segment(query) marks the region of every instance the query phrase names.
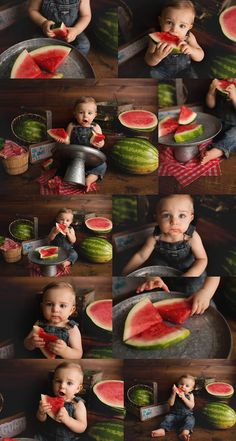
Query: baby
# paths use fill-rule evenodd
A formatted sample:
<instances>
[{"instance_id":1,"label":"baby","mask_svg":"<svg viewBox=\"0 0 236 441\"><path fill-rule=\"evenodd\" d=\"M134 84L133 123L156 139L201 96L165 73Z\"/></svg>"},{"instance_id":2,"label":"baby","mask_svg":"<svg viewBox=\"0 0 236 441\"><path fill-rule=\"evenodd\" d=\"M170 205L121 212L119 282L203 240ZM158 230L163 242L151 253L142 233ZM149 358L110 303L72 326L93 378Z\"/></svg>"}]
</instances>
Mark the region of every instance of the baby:
<instances>
[{"instance_id":1,"label":"baby","mask_svg":"<svg viewBox=\"0 0 236 441\"><path fill-rule=\"evenodd\" d=\"M57 440L66 441L75 441L79 439L79 435L85 431L87 426L87 412L83 400L79 397L77 395L83 387L83 373L79 364L71 362L63 362L57 366L54 372L52 383L52 387L55 397L63 397L65 401L64 405L57 414L55 420L49 417L47 413L51 411L51 405L40 400L36 416L38 420L42 423L39 432L35 437L38 441L53 441Z\"/></svg>"},{"instance_id":2,"label":"baby","mask_svg":"<svg viewBox=\"0 0 236 441\"><path fill-rule=\"evenodd\" d=\"M210 160L224 156L228 158L231 152L236 152L236 145L235 141L236 137L236 78L230 78L226 80L235 83L229 85L226 90L226 95L216 90L219 84L219 79L214 79L210 85L206 98L206 103L209 109L214 109L212 113L222 120L222 131L215 139L211 146L210 150L206 151L201 161L202 164L206 164Z\"/></svg>"},{"instance_id":3,"label":"baby","mask_svg":"<svg viewBox=\"0 0 236 441\"><path fill-rule=\"evenodd\" d=\"M194 35L190 30L192 27L196 13L194 5L191 0L166 0L159 16L159 23L161 32L167 32L172 35L178 37L180 41L178 45L180 53L172 53L172 48L171 44L161 42L156 45L151 38L145 56L145 60L148 65L152 67L150 74L152 78L162 79L183 77L196 78L196 74L191 66L191 61L200 62L204 57L204 53L202 49L198 44Z\"/></svg>"},{"instance_id":4,"label":"baby","mask_svg":"<svg viewBox=\"0 0 236 441\"><path fill-rule=\"evenodd\" d=\"M191 223L194 217L194 212L193 201L190 195L174 195L165 196L161 198L158 203L156 209L156 214L157 226L154 231L153 235L148 237L141 249L137 251L125 267L123 271L125 275L135 270L141 266L150 258L149 265L154 266L154 265L169 266L181 271L183 276L196 277L203 276L207 263L207 256L200 237Z\"/></svg>"},{"instance_id":5,"label":"baby","mask_svg":"<svg viewBox=\"0 0 236 441\"><path fill-rule=\"evenodd\" d=\"M189 441L191 433L194 427L195 423L195 419L193 415L194 402L194 398L193 391L195 387L195 378L190 375L184 375L179 378L177 382L177 386L173 385L171 394L168 400L168 403L171 407L171 411L166 415L164 419L160 425L160 428L151 432L151 437L158 437L165 436L166 431L170 431L172 428L177 427L179 432L179 439L185 441Z\"/></svg>"},{"instance_id":6,"label":"baby","mask_svg":"<svg viewBox=\"0 0 236 441\"><path fill-rule=\"evenodd\" d=\"M68 252L68 256L67 260L63 262L62 266L66 267L74 264L78 258L78 253L74 250L73 245L76 241L76 237L74 229L71 225L73 221L73 213L71 209L67 208L62 208L57 214L56 219L56 223L66 226L64 233L60 232L59 227L54 226L48 236L51 245L60 246Z\"/></svg>"},{"instance_id":7,"label":"baby","mask_svg":"<svg viewBox=\"0 0 236 441\"><path fill-rule=\"evenodd\" d=\"M63 282L52 282L43 289L42 301L41 306L43 316L43 320L38 321L34 324L44 329L45 332L52 334L58 337L58 340L49 343L49 347L50 351L61 358L74 359L80 359L82 356L82 350L81 335L77 323L69 317L76 311L76 294L74 288L69 283ZM33 328L24 341L24 345L27 350L32 351L38 348L43 348L45 345L44 339L40 338Z\"/></svg>"},{"instance_id":8,"label":"baby","mask_svg":"<svg viewBox=\"0 0 236 441\"><path fill-rule=\"evenodd\" d=\"M74 114L76 121L69 124L67 128L67 132L70 138L70 144L76 144L88 146L95 147L99 149L104 146L104 140L97 142L91 142L91 138L94 133L102 134L101 127L93 121L97 114L97 107L95 99L92 97L81 97L76 103L74 109ZM92 168L86 168L86 191L88 192L92 183L96 182L99 177L102 179L106 171L107 166L105 161L99 165Z\"/></svg>"},{"instance_id":9,"label":"baby","mask_svg":"<svg viewBox=\"0 0 236 441\"><path fill-rule=\"evenodd\" d=\"M41 28L44 35L51 38L55 36L52 26L61 22L65 24L68 29L68 33L66 39L67 43L72 43L80 52L86 55L89 52L90 46L89 40L83 32L90 22L91 18L90 0L76 0L72 1L58 0L34 0L30 0L28 10L29 15L33 22Z\"/></svg>"}]
</instances>

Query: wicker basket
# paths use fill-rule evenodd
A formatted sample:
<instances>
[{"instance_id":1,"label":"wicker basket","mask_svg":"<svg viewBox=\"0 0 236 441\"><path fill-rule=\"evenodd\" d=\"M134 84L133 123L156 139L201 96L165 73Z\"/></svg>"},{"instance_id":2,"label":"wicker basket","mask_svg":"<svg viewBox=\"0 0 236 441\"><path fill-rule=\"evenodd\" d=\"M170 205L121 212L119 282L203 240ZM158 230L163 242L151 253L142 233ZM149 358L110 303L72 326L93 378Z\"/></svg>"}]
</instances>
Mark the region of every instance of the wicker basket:
<instances>
[{"instance_id":1,"label":"wicker basket","mask_svg":"<svg viewBox=\"0 0 236 441\"><path fill-rule=\"evenodd\" d=\"M19 247L12 249L6 250L8 251L3 251L3 255L5 262L9 263L13 263L18 262L21 258L22 247L20 245Z\"/></svg>"},{"instance_id":2,"label":"wicker basket","mask_svg":"<svg viewBox=\"0 0 236 441\"><path fill-rule=\"evenodd\" d=\"M127 392L127 397L130 405L131 405L137 408L142 406L139 406L133 401L131 397L135 390L141 388L149 391L153 393L153 388L150 386L143 384L137 384L135 385L130 387Z\"/></svg>"},{"instance_id":3,"label":"wicker basket","mask_svg":"<svg viewBox=\"0 0 236 441\"><path fill-rule=\"evenodd\" d=\"M47 123L46 118L40 115L32 113L25 113L14 118L11 123L11 129L16 139L22 142L26 145L33 144L47 140L47 135L45 132L45 139L38 140L36 141L32 141L32 142L24 138L18 133L18 129L22 122L30 119L36 121L40 122L45 124L45 127L47 127Z\"/></svg>"},{"instance_id":4,"label":"wicker basket","mask_svg":"<svg viewBox=\"0 0 236 441\"><path fill-rule=\"evenodd\" d=\"M14 239L18 241L27 240L33 239L34 237L34 223L31 221L27 219L17 219L13 221L12 221L9 226L9 231L11 235L13 238ZM28 239L22 239L14 234L14 231L15 227L19 224L23 224L28 225L33 227L32 234Z\"/></svg>"},{"instance_id":5,"label":"wicker basket","mask_svg":"<svg viewBox=\"0 0 236 441\"><path fill-rule=\"evenodd\" d=\"M28 151L24 151L26 152L16 156L13 156L2 160L3 164L3 165L6 172L10 175L18 175L24 173L28 168L28 163L29 155Z\"/></svg>"}]
</instances>

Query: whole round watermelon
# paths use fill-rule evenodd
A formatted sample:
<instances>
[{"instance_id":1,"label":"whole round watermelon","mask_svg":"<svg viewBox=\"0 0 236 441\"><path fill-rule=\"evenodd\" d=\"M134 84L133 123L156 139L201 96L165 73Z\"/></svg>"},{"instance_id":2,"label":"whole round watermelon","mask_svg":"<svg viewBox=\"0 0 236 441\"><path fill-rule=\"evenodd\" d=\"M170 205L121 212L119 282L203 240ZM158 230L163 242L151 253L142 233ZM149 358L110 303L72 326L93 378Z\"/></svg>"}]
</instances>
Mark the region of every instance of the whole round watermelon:
<instances>
[{"instance_id":1,"label":"whole round watermelon","mask_svg":"<svg viewBox=\"0 0 236 441\"><path fill-rule=\"evenodd\" d=\"M125 173L134 174L148 174L154 172L158 167L158 152L157 148L153 146L150 142L145 139L139 138L124 138L117 141L112 148L111 155L111 159L115 166Z\"/></svg>"},{"instance_id":2,"label":"whole round watermelon","mask_svg":"<svg viewBox=\"0 0 236 441\"><path fill-rule=\"evenodd\" d=\"M112 258L112 245L105 239L98 237L90 237L92 238L87 238L82 241L79 246L79 251L80 255L88 261L94 263L104 263L109 262Z\"/></svg>"},{"instance_id":3,"label":"whole round watermelon","mask_svg":"<svg viewBox=\"0 0 236 441\"><path fill-rule=\"evenodd\" d=\"M95 38L97 43L104 51L109 53L113 55L117 55L118 47L118 19L117 8L111 8L103 12L101 11L99 16L96 16L93 29Z\"/></svg>"},{"instance_id":4,"label":"whole round watermelon","mask_svg":"<svg viewBox=\"0 0 236 441\"><path fill-rule=\"evenodd\" d=\"M216 429L228 429L234 426L236 422L236 414L233 408L223 403L219 402L214 402L208 404L203 407L202 411L202 415L206 424Z\"/></svg>"}]
</instances>

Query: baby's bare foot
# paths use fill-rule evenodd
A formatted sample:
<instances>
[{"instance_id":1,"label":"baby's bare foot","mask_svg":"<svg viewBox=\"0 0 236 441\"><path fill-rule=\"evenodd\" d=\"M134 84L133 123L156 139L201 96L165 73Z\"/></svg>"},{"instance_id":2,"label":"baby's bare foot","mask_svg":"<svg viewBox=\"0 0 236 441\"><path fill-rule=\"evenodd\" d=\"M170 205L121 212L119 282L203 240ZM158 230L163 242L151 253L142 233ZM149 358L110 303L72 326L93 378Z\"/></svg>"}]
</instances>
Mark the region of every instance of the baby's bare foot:
<instances>
[{"instance_id":1,"label":"baby's bare foot","mask_svg":"<svg viewBox=\"0 0 236 441\"><path fill-rule=\"evenodd\" d=\"M202 159L201 160L201 164L203 165L209 162L209 161L220 157L223 156L223 151L217 148L213 148L207 151L206 151Z\"/></svg>"},{"instance_id":2,"label":"baby's bare foot","mask_svg":"<svg viewBox=\"0 0 236 441\"><path fill-rule=\"evenodd\" d=\"M158 437L165 436L165 430L161 428L160 429L154 430L151 432L151 436L154 437Z\"/></svg>"},{"instance_id":3,"label":"baby's bare foot","mask_svg":"<svg viewBox=\"0 0 236 441\"><path fill-rule=\"evenodd\" d=\"M189 441L190 439L190 434L189 430L184 430L180 433L179 438L180 440L183 441Z\"/></svg>"}]
</instances>

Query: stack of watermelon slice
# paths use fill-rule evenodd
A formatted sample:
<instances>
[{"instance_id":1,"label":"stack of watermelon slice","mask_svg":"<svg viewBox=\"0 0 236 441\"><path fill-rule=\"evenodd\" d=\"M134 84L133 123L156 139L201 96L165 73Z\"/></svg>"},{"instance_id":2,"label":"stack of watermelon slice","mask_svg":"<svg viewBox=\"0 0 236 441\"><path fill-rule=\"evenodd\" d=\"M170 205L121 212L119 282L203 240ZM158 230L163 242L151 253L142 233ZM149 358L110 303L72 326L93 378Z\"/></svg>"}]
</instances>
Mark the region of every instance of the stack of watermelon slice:
<instances>
[{"instance_id":1,"label":"stack of watermelon slice","mask_svg":"<svg viewBox=\"0 0 236 441\"><path fill-rule=\"evenodd\" d=\"M178 325L184 322L191 314L191 301L181 298L175 298L159 301L153 304L148 297L146 297L138 302L129 312L125 322L123 340L125 344L141 349L163 349L179 342L189 336L190 331L180 326L171 326L163 321L163 319Z\"/></svg>"},{"instance_id":2,"label":"stack of watermelon slice","mask_svg":"<svg viewBox=\"0 0 236 441\"><path fill-rule=\"evenodd\" d=\"M197 118L197 113L192 110L186 106L181 106L179 114L177 119L170 116L168 116L162 119L159 124L158 133L159 138L170 134L174 134L174 139L176 143L180 143L184 142L189 141L199 136L204 132L204 128L202 124L192 122Z\"/></svg>"}]
</instances>

